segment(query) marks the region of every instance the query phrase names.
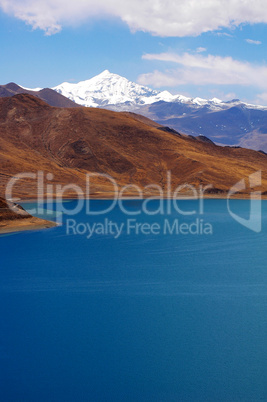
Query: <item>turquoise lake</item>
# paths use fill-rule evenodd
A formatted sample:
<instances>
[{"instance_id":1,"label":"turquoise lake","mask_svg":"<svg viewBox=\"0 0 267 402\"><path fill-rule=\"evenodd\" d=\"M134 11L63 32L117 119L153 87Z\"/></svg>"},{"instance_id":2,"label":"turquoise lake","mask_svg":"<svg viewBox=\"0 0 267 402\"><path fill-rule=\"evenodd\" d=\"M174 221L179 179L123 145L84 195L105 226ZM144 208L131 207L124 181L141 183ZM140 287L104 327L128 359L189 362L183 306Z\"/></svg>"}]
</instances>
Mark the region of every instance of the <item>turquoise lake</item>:
<instances>
[{"instance_id":1,"label":"turquoise lake","mask_svg":"<svg viewBox=\"0 0 267 402\"><path fill-rule=\"evenodd\" d=\"M63 216L63 225L55 228L0 236L1 263L0 276L0 401L163 401L204 401L267 401L267 201L262 201L262 230L258 234L238 223L228 212L225 200L204 200L204 215L199 214L197 201L180 201L181 210L188 212L195 209L198 214L181 216L176 210L153 215L136 214L142 207L143 201L129 200L124 203L131 215L127 217L118 206L103 215L87 216L84 208L74 217ZM212 229L212 233L163 233L166 220L171 224L178 218L180 224L207 223ZM89 238L83 231L87 224L104 223L105 218L109 222L124 224L121 234L116 238L111 231L95 233ZM126 223L128 218L144 224L158 224L158 233L136 233L133 228L128 234ZM249 200L232 200L231 209L244 219L249 218ZM76 225L80 223L79 234L71 230L67 233L67 218L75 219ZM92 201L94 211L101 211L110 201ZM64 202L66 210L76 206L76 201ZM149 205L156 210L158 200ZM25 204L25 209L33 208L32 204Z\"/></svg>"}]
</instances>

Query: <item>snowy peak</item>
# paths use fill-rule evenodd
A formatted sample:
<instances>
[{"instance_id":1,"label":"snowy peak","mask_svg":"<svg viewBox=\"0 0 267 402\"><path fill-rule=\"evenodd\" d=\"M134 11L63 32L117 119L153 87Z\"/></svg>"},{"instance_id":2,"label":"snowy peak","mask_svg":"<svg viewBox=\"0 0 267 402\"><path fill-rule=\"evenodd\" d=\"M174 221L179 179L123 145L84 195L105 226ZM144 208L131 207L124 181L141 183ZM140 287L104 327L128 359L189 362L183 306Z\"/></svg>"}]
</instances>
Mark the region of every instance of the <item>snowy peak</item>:
<instances>
[{"instance_id":1,"label":"snowy peak","mask_svg":"<svg viewBox=\"0 0 267 402\"><path fill-rule=\"evenodd\" d=\"M81 105L86 106L97 107L101 106L121 104L129 102L132 103L144 103L144 99L153 96L155 96L159 93L147 87L136 84L116 74L110 73L107 69L100 74L88 80L80 82L76 84L67 83L65 82L53 88L53 89Z\"/></svg>"},{"instance_id":2,"label":"snowy peak","mask_svg":"<svg viewBox=\"0 0 267 402\"><path fill-rule=\"evenodd\" d=\"M211 102L215 103L219 103L218 104L223 102L223 101L217 98L213 98L212 97Z\"/></svg>"},{"instance_id":3,"label":"snowy peak","mask_svg":"<svg viewBox=\"0 0 267 402\"><path fill-rule=\"evenodd\" d=\"M107 70L105 70L97 76L99 77L100 76L104 77L105 76L109 76L113 74L111 73L110 72L110 71L106 69Z\"/></svg>"}]
</instances>

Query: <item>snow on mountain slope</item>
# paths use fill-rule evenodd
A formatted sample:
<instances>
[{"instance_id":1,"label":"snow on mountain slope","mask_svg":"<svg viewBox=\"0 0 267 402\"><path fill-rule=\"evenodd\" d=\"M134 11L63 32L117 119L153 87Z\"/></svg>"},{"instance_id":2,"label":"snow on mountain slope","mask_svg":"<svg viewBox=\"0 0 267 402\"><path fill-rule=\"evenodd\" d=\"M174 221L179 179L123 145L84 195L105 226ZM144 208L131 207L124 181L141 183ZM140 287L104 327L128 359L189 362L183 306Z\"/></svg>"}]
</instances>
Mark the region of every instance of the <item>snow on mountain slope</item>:
<instances>
[{"instance_id":1,"label":"snow on mountain slope","mask_svg":"<svg viewBox=\"0 0 267 402\"><path fill-rule=\"evenodd\" d=\"M32 91L36 91L37 92L43 89L44 88L38 88L40 87L36 88L33 88L33 89L25 87L20 85L20 87L26 90Z\"/></svg>"},{"instance_id":2,"label":"snow on mountain slope","mask_svg":"<svg viewBox=\"0 0 267 402\"><path fill-rule=\"evenodd\" d=\"M130 81L125 78L118 75L110 73L107 69L104 72L88 80L73 84L65 82L53 88L53 89L81 105L93 107L103 106L112 104L114 105L129 102L140 103L144 103L144 99L157 96L158 92L144 86L141 86Z\"/></svg>"}]
</instances>

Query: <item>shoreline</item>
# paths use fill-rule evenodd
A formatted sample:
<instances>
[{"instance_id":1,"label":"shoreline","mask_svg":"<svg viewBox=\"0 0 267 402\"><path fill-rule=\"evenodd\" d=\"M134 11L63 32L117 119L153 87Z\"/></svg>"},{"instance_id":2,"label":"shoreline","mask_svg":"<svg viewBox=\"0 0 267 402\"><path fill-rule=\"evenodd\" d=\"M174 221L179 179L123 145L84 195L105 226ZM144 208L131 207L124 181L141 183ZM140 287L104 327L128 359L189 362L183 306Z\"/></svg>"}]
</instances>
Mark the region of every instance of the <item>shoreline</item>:
<instances>
[{"instance_id":1,"label":"shoreline","mask_svg":"<svg viewBox=\"0 0 267 402\"><path fill-rule=\"evenodd\" d=\"M145 200L149 198L156 200L161 200L161 199L165 200L169 199L178 200L188 200L209 199L215 199L228 200L227 194L208 194L202 197L195 197L191 195L187 194L175 198L171 197L160 197L154 196L151 194L146 197L139 197L136 195L131 195L123 197L117 197L116 200ZM91 197L83 197L83 200L107 200L111 201L115 199L110 193L104 194L99 195L91 195ZM27 203L36 203L39 201L37 197L23 198L18 197L13 201L20 204ZM246 200L251 198L250 194L246 194L233 196L228 199ZM51 196L46 197L41 201L45 203L50 202L57 202L57 198L53 195L49 195ZM70 201L79 199L76 193L75 195L66 196L62 198L62 201ZM267 200L267 195L265 194L259 197L254 197L251 199Z\"/></svg>"},{"instance_id":2,"label":"shoreline","mask_svg":"<svg viewBox=\"0 0 267 402\"><path fill-rule=\"evenodd\" d=\"M50 228L55 227L58 225L54 222L45 220L35 217L28 217L30 218L22 219L6 220L0 221L0 235L5 234L18 233L16 232L29 231L46 229Z\"/></svg>"}]
</instances>

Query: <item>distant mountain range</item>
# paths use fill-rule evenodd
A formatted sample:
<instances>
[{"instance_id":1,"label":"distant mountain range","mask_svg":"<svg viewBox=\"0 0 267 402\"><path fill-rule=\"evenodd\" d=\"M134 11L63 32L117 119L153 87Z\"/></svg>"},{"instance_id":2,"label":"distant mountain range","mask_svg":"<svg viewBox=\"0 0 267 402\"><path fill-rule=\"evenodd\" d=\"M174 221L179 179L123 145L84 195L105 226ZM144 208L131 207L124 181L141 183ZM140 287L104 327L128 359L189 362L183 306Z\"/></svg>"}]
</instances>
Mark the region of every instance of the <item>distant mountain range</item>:
<instances>
[{"instance_id":1,"label":"distant mountain range","mask_svg":"<svg viewBox=\"0 0 267 402\"><path fill-rule=\"evenodd\" d=\"M212 184L213 188L205 192L225 197L230 187L253 172L259 170L263 170L261 191L267 195L266 155L252 150L222 147L194 138L174 132L142 116L126 112L117 113L105 109L80 107L76 108L62 108L52 107L36 97L26 94L19 94L14 96L0 98L0 145L1 153L0 176L0 197L4 195L7 182L13 175L23 172L35 172L54 173L49 185L74 183L84 189L88 172L97 172L111 175L120 186L134 184L142 188L152 183L157 184L166 192L167 186L167 171L171 171L173 191L177 186L187 183L197 187ZM95 197L111 197L114 193L113 185L107 180L96 178L91 185L91 195ZM23 198L36 198L36 184L34 180L22 179L14 187L14 195ZM136 189L129 187L127 195L136 197ZM250 190L248 187L242 194L248 195Z\"/></svg>"},{"instance_id":2,"label":"distant mountain range","mask_svg":"<svg viewBox=\"0 0 267 402\"><path fill-rule=\"evenodd\" d=\"M167 91L159 92L132 82L118 75L105 71L89 80L77 84L63 83L53 88L57 92L83 106L100 107L118 111L132 111L143 115L163 125L168 126L180 132L195 136L204 135L220 145L240 146L267 152L267 107L248 104L236 99L224 102L216 98L209 100L198 98L190 98L180 95L173 95Z\"/></svg>"},{"instance_id":3,"label":"distant mountain range","mask_svg":"<svg viewBox=\"0 0 267 402\"><path fill-rule=\"evenodd\" d=\"M51 105L63 107L83 106L110 109L116 111L128 111L143 115L162 125L167 126L179 132L195 136L203 135L209 138L217 144L232 146L239 146L267 152L267 107L245 103L237 99L225 102L215 98L208 100L200 98L190 98L180 95L173 95L167 91L159 92L132 82L123 77L106 70L100 74L90 79L76 84L65 82L51 89L42 89L32 90L19 87L14 92L18 93L25 92L36 95ZM12 96L3 94L14 89L15 83L0 87L0 96ZM57 98L55 93L61 97Z\"/></svg>"}]
</instances>

